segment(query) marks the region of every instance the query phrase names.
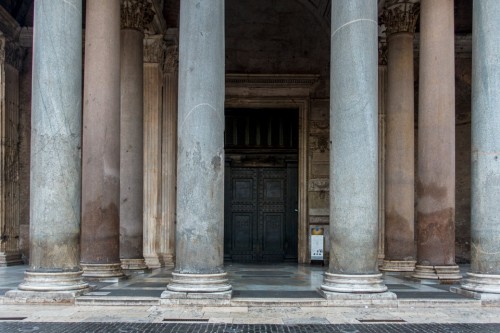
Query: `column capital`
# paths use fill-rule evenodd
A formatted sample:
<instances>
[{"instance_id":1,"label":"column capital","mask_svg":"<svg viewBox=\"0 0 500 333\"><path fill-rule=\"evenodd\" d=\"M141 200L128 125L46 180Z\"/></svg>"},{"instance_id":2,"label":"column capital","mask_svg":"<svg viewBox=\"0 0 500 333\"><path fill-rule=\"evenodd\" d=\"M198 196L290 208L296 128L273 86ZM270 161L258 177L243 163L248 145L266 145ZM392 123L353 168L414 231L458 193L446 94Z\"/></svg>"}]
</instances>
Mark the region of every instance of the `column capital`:
<instances>
[{"instance_id":1,"label":"column capital","mask_svg":"<svg viewBox=\"0 0 500 333\"><path fill-rule=\"evenodd\" d=\"M380 24L379 26L378 43L378 62L379 66L383 66L387 65L387 42L386 29L384 24Z\"/></svg>"},{"instance_id":2,"label":"column capital","mask_svg":"<svg viewBox=\"0 0 500 333\"><path fill-rule=\"evenodd\" d=\"M5 60L5 38L3 38L3 36L0 32L0 63L3 63Z\"/></svg>"},{"instance_id":3,"label":"column capital","mask_svg":"<svg viewBox=\"0 0 500 333\"><path fill-rule=\"evenodd\" d=\"M155 14L152 5L149 1L139 0L121 0L121 29L133 29L138 30L142 32L146 26L152 22L154 18Z\"/></svg>"},{"instance_id":4,"label":"column capital","mask_svg":"<svg viewBox=\"0 0 500 333\"><path fill-rule=\"evenodd\" d=\"M144 63L163 63L166 55L166 43L163 39L163 35L155 35L151 36L146 36L144 39Z\"/></svg>"},{"instance_id":5,"label":"column capital","mask_svg":"<svg viewBox=\"0 0 500 333\"><path fill-rule=\"evenodd\" d=\"M24 48L23 48L16 42L4 41L4 52L0 51L0 53L5 53L4 54L4 59L6 63L11 65L19 71L21 70L23 57L24 55ZM2 55L0 55L1 59ZM0 48L1 49L2 45Z\"/></svg>"},{"instance_id":6,"label":"column capital","mask_svg":"<svg viewBox=\"0 0 500 333\"><path fill-rule=\"evenodd\" d=\"M389 36L394 33L405 32L414 33L415 31L416 25L420 11L420 0L387 0L385 3L384 9L381 16L381 22L386 26L386 34Z\"/></svg>"},{"instance_id":7,"label":"column capital","mask_svg":"<svg viewBox=\"0 0 500 333\"><path fill-rule=\"evenodd\" d=\"M170 74L174 73L178 71L179 55L178 45L168 45L164 65L163 67L164 73L168 73Z\"/></svg>"}]
</instances>

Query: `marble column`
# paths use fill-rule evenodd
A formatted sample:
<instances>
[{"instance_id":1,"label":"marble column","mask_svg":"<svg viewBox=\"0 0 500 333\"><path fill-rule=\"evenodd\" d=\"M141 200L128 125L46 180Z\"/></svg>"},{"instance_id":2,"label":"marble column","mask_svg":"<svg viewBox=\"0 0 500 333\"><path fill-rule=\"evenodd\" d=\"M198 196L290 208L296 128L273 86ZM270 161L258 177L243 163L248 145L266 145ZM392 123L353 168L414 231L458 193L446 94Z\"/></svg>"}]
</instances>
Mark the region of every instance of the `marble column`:
<instances>
[{"instance_id":1,"label":"marble column","mask_svg":"<svg viewBox=\"0 0 500 333\"><path fill-rule=\"evenodd\" d=\"M82 192L81 263L86 279L118 279L124 277L119 257L119 205L120 183L120 42L120 0L86 0L85 70L84 81L83 137Z\"/></svg>"},{"instance_id":2,"label":"marble column","mask_svg":"<svg viewBox=\"0 0 500 333\"><path fill-rule=\"evenodd\" d=\"M160 259L164 266L174 266L175 260L175 237L176 203L177 141L177 107L178 85L178 45L168 45L164 69L164 99L162 126L162 185L161 206L160 247Z\"/></svg>"},{"instance_id":3,"label":"marble column","mask_svg":"<svg viewBox=\"0 0 500 333\"><path fill-rule=\"evenodd\" d=\"M461 288L472 292L477 299L494 298L500 301L500 192L499 188L500 180L500 60L500 36L498 32L500 28L500 2L493 0L475 0L473 10L473 33L472 40L473 44L472 83L472 199L471 224L472 232L471 255L471 266L470 271L462 281Z\"/></svg>"},{"instance_id":4,"label":"marble column","mask_svg":"<svg viewBox=\"0 0 500 333\"><path fill-rule=\"evenodd\" d=\"M55 1L49 0L41 0L34 3L34 39L32 101L32 119L30 211L30 265L18 290L7 292L7 297L37 300L45 299L52 302L65 301L87 290L88 286L82 279L82 272L79 266L79 233L80 229L81 167L82 49L82 0Z\"/></svg>"},{"instance_id":5,"label":"marble column","mask_svg":"<svg viewBox=\"0 0 500 333\"><path fill-rule=\"evenodd\" d=\"M23 263L19 249L20 222L19 217L20 206L19 195L19 84L19 78L24 52L18 44L12 41L8 41L0 35L0 121L1 125L0 136L0 178L0 267L14 265Z\"/></svg>"},{"instance_id":6,"label":"marble column","mask_svg":"<svg viewBox=\"0 0 500 333\"><path fill-rule=\"evenodd\" d=\"M226 273L223 266L224 194L224 98L225 91L224 0L214 0L200 2L182 1L180 11L179 74L178 158L177 184L176 266L166 292L161 295L165 298L187 298L191 297L226 298L231 297L231 286L228 282Z\"/></svg>"},{"instance_id":7,"label":"marble column","mask_svg":"<svg viewBox=\"0 0 500 333\"><path fill-rule=\"evenodd\" d=\"M449 280L460 279L459 269L455 262L455 84L454 39L454 0L421 0L420 27L419 102L418 131L418 165L416 186L417 198L417 264L413 277L424 279L436 279Z\"/></svg>"},{"instance_id":8,"label":"marble column","mask_svg":"<svg viewBox=\"0 0 500 333\"><path fill-rule=\"evenodd\" d=\"M386 28L388 47L388 62L387 66L388 76L387 105L385 118L386 122L385 163L385 257L381 270L388 271L413 271L415 267L414 214L415 199L414 194L415 171L414 96L413 38L419 11L419 3L415 0L391 0L386 1L382 19Z\"/></svg>"},{"instance_id":9,"label":"marble column","mask_svg":"<svg viewBox=\"0 0 500 333\"><path fill-rule=\"evenodd\" d=\"M377 126L378 118L377 85L378 81L377 40L378 33L377 12L377 5L376 1L354 0L350 1L332 0L332 7L330 97L330 194L330 256L329 265L321 289L324 296L329 299L349 297L346 293L382 293L387 289L377 268L378 244L378 151Z\"/></svg>"},{"instance_id":10,"label":"marble column","mask_svg":"<svg viewBox=\"0 0 500 333\"><path fill-rule=\"evenodd\" d=\"M154 14L148 1L136 0L121 0L121 105L120 128L120 256L123 268L130 269L142 269L146 268L143 252L143 196L144 182L143 115L143 50L144 28L153 18Z\"/></svg>"},{"instance_id":11,"label":"marble column","mask_svg":"<svg viewBox=\"0 0 500 333\"><path fill-rule=\"evenodd\" d=\"M162 35L157 35L153 36L148 36L144 41L144 229L143 254L148 268L157 268L162 266L159 257L159 244L162 240L160 236L161 212L161 161L162 113L162 92L163 88L162 79L162 68L166 50L166 46Z\"/></svg>"}]
</instances>

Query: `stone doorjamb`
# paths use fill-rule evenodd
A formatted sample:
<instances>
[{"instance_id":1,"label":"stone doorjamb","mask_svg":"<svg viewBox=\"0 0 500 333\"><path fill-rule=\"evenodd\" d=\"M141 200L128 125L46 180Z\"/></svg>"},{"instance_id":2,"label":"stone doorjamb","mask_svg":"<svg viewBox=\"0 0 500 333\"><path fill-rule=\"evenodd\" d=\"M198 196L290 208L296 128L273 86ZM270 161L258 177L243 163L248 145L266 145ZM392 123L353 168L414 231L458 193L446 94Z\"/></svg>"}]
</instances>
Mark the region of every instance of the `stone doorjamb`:
<instances>
[{"instance_id":1,"label":"stone doorjamb","mask_svg":"<svg viewBox=\"0 0 500 333\"><path fill-rule=\"evenodd\" d=\"M299 141L298 184L299 188L298 199L298 263L308 263L308 247L307 194L307 128L310 105L310 94L316 86L319 80L319 75L266 75L226 74L226 91L225 108L294 108L299 110Z\"/></svg>"}]
</instances>

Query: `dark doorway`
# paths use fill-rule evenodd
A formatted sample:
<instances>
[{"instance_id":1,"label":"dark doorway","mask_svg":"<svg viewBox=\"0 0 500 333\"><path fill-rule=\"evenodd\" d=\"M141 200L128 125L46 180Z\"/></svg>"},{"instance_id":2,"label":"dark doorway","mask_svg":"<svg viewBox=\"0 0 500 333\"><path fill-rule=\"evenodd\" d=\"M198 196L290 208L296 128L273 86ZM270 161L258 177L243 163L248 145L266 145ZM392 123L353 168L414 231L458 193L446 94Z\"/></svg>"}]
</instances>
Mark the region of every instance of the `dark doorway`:
<instances>
[{"instance_id":1,"label":"dark doorway","mask_svg":"<svg viewBox=\"0 0 500 333\"><path fill-rule=\"evenodd\" d=\"M225 242L224 247L225 259L241 262L268 262L297 261L297 234L298 174L297 170L298 146L298 110L292 109L227 109L225 115L225 151L226 155L225 174Z\"/></svg>"}]
</instances>

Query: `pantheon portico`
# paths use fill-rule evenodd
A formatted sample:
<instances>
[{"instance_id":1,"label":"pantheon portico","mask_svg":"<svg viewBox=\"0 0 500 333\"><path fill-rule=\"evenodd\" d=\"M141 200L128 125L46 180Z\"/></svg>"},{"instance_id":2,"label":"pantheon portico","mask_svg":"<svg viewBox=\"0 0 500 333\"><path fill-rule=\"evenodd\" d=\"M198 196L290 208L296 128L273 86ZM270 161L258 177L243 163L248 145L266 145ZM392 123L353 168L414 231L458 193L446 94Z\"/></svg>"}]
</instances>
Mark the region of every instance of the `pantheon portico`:
<instances>
[{"instance_id":1,"label":"pantheon portico","mask_svg":"<svg viewBox=\"0 0 500 333\"><path fill-rule=\"evenodd\" d=\"M317 0L237 1L211 0L189 1L161 0L45 0L14 2L0 0L0 113L1 117L0 184L0 266L28 263L23 283L6 297L70 300L89 291L89 282L125 279L131 272L164 267L173 267L172 279L161 296L166 304L201 299L229 300L232 295L231 281L224 268L225 262L292 262L298 265L311 263L311 235L314 230L324 233L325 278L317 290L328 300L360 298L395 299L396 295L388 291L381 271L410 272L415 279L457 283L453 291L476 298L500 298L500 157L500 76L499 45L500 3L495 0ZM470 261L471 271L462 277L458 264Z\"/></svg>"}]
</instances>

